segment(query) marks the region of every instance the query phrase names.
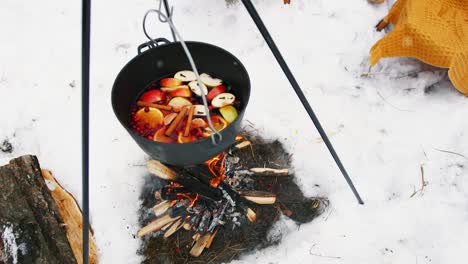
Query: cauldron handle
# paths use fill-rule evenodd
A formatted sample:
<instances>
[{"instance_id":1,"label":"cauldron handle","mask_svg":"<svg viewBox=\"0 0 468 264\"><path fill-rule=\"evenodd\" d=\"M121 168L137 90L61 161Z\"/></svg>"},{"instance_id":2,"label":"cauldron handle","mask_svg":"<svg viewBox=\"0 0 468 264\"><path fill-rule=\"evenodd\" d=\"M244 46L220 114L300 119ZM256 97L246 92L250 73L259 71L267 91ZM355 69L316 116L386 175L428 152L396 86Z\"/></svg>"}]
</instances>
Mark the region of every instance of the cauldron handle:
<instances>
[{"instance_id":1,"label":"cauldron handle","mask_svg":"<svg viewBox=\"0 0 468 264\"><path fill-rule=\"evenodd\" d=\"M138 49L138 54L141 54L146 48L149 49L162 45L171 43L168 39L164 38L160 37L162 38L157 38L150 41L144 43L138 46L137 51Z\"/></svg>"}]
</instances>

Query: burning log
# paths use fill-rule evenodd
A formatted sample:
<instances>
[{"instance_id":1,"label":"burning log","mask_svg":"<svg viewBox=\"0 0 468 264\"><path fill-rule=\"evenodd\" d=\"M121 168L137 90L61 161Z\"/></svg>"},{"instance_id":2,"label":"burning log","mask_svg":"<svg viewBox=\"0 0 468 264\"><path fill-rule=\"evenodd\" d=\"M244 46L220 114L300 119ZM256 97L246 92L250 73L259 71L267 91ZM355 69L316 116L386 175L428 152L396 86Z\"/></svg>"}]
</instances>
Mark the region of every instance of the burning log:
<instances>
[{"instance_id":1,"label":"burning log","mask_svg":"<svg viewBox=\"0 0 468 264\"><path fill-rule=\"evenodd\" d=\"M254 222L256 218L255 212L250 208L247 205L246 199L242 197L236 192L226 183L222 181L219 184L218 188L212 187L200 181L200 177L207 177L200 173L197 177L182 173L178 174L173 170L156 160L149 160L147 164L149 172L162 179L169 180L180 183L184 186L190 186L194 192L197 192L201 195L209 199L218 200L222 197L227 198L234 207L236 205L244 211L249 221ZM209 181L206 178L205 181Z\"/></svg>"},{"instance_id":2,"label":"burning log","mask_svg":"<svg viewBox=\"0 0 468 264\"><path fill-rule=\"evenodd\" d=\"M188 175L178 174L173 170L166 166L160 162L155 160L149 160L147 165L149 172L162 179L166 180L170 180L181 184L185 186L190 186L194 192L198 192L199 194L204 196L210 199L220 199L221 197L219 190L206 185L202 183L195 178Z\"/></svg>"},{"instance_id":3,"label":"burning log","mask_svg":"<svg viewBox=\"0 0 468 264\"><path fill-rule=\"evenodd\" d=\"M151 223L144 227L140 229L137 233L137 237L141 237L149 233L158 231L159 230L166 225L172 222L181 218L181 216L173 217L172 217L168 214L166 215L151 222Z\"/></svg>"},{"instance_id":4,"label":"burning log","mask_svg":"<svg viewBox=\"0 0 468 264\"><path fill-rule=\"evenodd\" d=\"M289 170L287 169L282 169L264 168L251 168L249 171L253 173L258 176L288 176L289 174Z\"/></svg>"},{"instance_id":5,"label":"burning log","mask_svg":"<svg viewBox=\"0 0 468 264\"><path fill-rule=\"evenodd\" d=\"M248 200L253 202L257 204L264 204L262 205L269 204L274 204L276 201L276 195L272 193L268 192L258 191L243 191L239 193L241 194L241 196Z\"/></svg>"}]
</instances>

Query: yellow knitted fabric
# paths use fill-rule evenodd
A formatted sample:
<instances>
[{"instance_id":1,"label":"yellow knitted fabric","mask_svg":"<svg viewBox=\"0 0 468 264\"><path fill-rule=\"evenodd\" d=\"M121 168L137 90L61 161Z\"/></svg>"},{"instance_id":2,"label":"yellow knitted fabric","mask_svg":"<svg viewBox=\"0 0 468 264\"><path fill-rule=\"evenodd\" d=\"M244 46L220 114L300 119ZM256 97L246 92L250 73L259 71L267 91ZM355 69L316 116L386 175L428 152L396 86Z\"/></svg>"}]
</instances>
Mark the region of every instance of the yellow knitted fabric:
<instances>
[{"instance_id":1,"label":"yellow knitted fabric","mask_svg":"<svg viewBox=\"0 0 468 264\"><path fill-rule=\"evenodd\" d=\"M450 79L456 88L465 95L468 95L468 0L398 0L387 15L378 26L380 28L390 23L394 25L394 29L372 47L370 61L372 66L376 64L381 58L401 56L414 57L424 62L438 67L449 68L448 74Z\"/></svg>"}]
</instances>

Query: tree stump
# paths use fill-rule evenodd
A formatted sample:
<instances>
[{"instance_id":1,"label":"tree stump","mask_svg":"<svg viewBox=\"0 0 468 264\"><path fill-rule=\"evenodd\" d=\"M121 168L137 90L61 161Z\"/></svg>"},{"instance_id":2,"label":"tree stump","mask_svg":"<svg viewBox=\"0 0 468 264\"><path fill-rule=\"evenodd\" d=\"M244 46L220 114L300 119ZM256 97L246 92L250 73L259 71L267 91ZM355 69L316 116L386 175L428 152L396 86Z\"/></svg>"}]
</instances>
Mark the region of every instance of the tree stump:
<instances>
[{"instance_id":1,"label":"tree stump","mask_svg":"<svg viewBox=\"0 0 468 264\"><path fill-rule=\"evenodd\" d=\"M51 195L41 174L40 166L36 157L31 155L26 155L13 160L7 165L0 168L0 264L20 263L49 264L73 264L77 263L67 238L65 227L57 207Z\"/></svg>"}]
</instances>

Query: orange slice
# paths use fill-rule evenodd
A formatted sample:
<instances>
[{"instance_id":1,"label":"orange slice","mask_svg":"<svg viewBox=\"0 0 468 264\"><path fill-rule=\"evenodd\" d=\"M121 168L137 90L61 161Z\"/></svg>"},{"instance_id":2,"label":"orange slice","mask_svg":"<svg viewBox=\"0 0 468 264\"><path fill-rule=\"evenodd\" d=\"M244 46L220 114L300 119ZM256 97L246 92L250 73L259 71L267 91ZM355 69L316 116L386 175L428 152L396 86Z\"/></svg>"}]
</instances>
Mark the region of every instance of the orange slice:
<instances>
[{"instance_id":1,"label":"orange slice","mask_svg":"<svg viewBox=\"0 0 468 264\"><path fill-rule=\"evenodd\" d=\"M159 109L151 107L145 107L137 111L135 115L137 120L144 124L147 124L149 127L154 128L162 124L163 124L164 116L162 112Z\"/></svg>"}]
</instances>

